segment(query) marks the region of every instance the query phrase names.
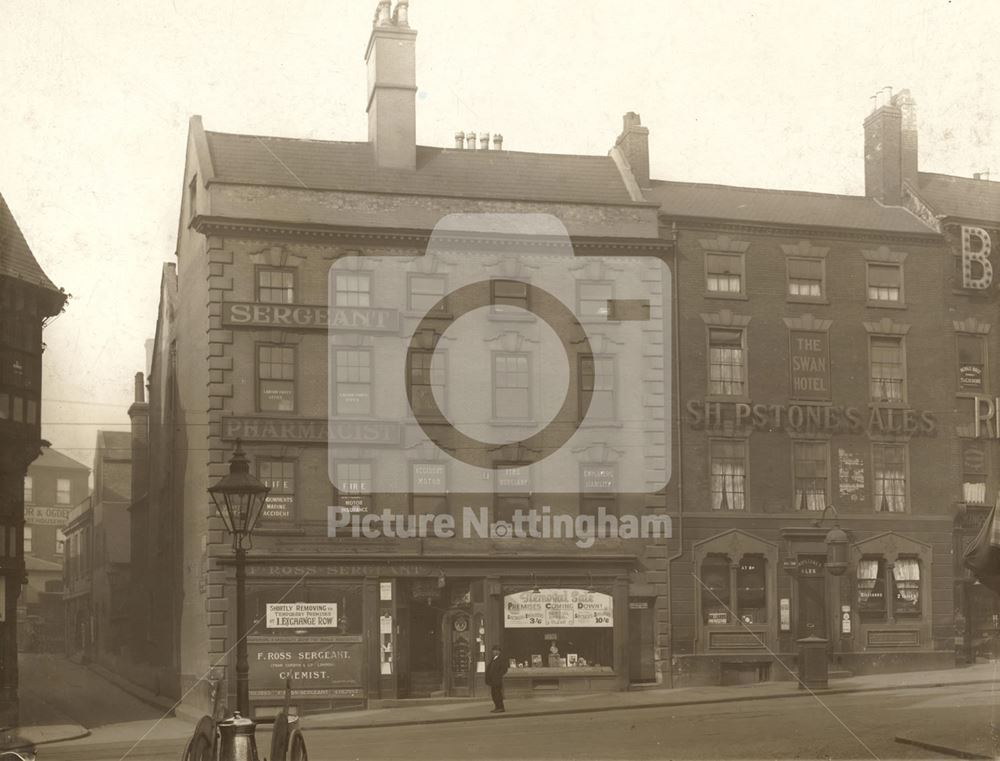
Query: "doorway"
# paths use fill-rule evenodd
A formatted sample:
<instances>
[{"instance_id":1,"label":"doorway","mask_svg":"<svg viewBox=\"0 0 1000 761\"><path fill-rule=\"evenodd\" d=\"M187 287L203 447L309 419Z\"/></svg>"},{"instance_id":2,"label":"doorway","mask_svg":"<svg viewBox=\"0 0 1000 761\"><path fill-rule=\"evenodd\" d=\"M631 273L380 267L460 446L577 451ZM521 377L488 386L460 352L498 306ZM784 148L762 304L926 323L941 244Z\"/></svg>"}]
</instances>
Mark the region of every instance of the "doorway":
<instances>
[{"instance_id":1,"label":"doorway","mask_svg":"<svg viewBox=\"0 0 1000 761\"><path fill-rule=\"evenodd\" d=\"M797 621L796 634L797 638L813 636L829 639L828 624L825 563L825 557L817 556L800 556L798 563L797 602Z\"/></svg>"},{"instance_id":2,"label":"doorway","mask_svg":"<svg viewBox=\"0 0 1000 761\"><path fill-rule=\"evenodd\" d=\"M439 608L427 602L413 600L410 605L409 624L409 646L408 650L409 670L408 696L413 697L429 697L442 690L442 653L441 634L442 614Z\"/></svg>"},{"instance_id":3,"label":"doorway","mask_svg":"<svg viewBox=\"0 0 1000 761\"><path fill-rule=\"evenodd\" d=\"M631 683L647 683L656 681L654 655L654 600L648 598L644 599L630 599L629 604L629 623L628 627L629 643L628 657L629 661L629 679Z\"/></svg>"}]
</instances>

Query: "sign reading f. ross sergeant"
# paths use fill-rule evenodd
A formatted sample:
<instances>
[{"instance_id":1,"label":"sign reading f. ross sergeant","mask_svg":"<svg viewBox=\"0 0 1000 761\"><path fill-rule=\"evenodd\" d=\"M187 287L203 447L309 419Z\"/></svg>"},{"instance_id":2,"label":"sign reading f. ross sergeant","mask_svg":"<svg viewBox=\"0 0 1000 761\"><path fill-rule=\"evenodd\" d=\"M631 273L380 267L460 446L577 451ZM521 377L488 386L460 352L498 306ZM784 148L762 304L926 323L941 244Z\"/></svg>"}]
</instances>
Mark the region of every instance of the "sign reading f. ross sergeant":
<instances>
[{"instance_id":1,"label":"sign reading f. ross sergeant","mask_svg":"<svg viewBox=\"0 0 1000 761\"><path fill-rule=\"evenodd\" d=\"M463 214L446 216L434 230L425 253L416 257L348 255L335 261L329 272L329 316L361 306L373 314L399 309L396 331L387 317L376 328L372 320L329 318L330 429L342 420L365 419L400 426L400 445L369 452L350 441L329 441L329 476L343 493L413 493L420 490L413 474L434 466L449 491L469 494L501 491L499 475L515 468L522 476L504 492L581 493L585 474L600 466L608 473L608 492L653 494L669 481L671 397L670 380L670 271L660 258L628 254L609 256L578 255L562 222L545 214Z\"/></svg>"}]
</instances>

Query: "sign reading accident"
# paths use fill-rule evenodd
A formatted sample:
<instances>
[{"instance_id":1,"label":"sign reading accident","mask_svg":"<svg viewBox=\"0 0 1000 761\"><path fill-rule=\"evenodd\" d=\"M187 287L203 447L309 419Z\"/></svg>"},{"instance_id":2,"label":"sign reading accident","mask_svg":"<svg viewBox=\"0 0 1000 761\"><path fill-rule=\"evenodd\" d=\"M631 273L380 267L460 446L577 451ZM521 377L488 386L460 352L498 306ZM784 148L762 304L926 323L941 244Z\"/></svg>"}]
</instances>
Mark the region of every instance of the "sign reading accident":
<instances>
[{"instance_id":1,"label":"sign reading accident","mask_svg":"<svg viewBox=\"0 0 1000 761\"><path fill-rule=\"evenodd\" d=\"M309 603L295 602L293 603L267 603L266 608L266 625L268 629L283 628L299 629L318 628L337 628L337 603Z\"/></svg>"},{"instance_id":2,"label":"sign reading accident","mask_svg":"<svg viewBox=\"0 0 1000 761\"><path fill-rule=\"evenodd\" d=\"M613 599L607 594L575 589L540 589L509 594L504 597L504 628L543 628L572 627L576 628L613 627Z\"/></svg>"}]
</instances>

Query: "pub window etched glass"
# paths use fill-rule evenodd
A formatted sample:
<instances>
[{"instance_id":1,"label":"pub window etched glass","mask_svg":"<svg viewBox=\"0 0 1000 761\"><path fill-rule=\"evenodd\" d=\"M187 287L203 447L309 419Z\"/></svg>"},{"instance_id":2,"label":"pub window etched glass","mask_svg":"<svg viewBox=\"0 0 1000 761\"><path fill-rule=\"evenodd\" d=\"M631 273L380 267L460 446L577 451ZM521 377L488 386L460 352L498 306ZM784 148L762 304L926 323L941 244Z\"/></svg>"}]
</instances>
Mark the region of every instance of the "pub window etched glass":
<instances>
[{"instance_id":1,"label":"pub window etched glass","mask_svg":"<svg viewBox=\"0 0 1000 761\"><path fill-rule=\"evenodd\" d=\"M730 561L727 555L709 555L702 563L700 574L701 602L703 623L709 625L729 624L729 609L731 598Z\"/></svg>"},{"instance_id":2,"label":"pub window etched glass","mask_svg":"<svg viewBox=\"0 0 1000 761\"><path fill-rule=\"evenodd\" d=\"M893 600L893 612L895 616L904 617L919 617L921 613L920 587L921 583L920 565L917 558L898 558L893 565L892 576L894 589Z\"/></svg>"},{"instance_id":3,"label":"pub window etched glass","mask_svg":"<svg viewBox=\"0 0 1000 761\"><path fill-rule=\"evenodd\" d=\"M766 580L766 561L762 556L752 555L745 555L741 560L737 572L737 613L741 621L747 624L764 624L767 620Z\"/></svg>"},{"instance_id":4,"label":"pub window etched glass","mask_svg":"<svg viewBox=\"0 0 1000 761\"><path fill-rule=\"evenodd\" d=\"M884 558L863 558L857 563L858 605L860 617L863 622L877 622L886 620L886 572Z\"/></svg>"}]
</instances>

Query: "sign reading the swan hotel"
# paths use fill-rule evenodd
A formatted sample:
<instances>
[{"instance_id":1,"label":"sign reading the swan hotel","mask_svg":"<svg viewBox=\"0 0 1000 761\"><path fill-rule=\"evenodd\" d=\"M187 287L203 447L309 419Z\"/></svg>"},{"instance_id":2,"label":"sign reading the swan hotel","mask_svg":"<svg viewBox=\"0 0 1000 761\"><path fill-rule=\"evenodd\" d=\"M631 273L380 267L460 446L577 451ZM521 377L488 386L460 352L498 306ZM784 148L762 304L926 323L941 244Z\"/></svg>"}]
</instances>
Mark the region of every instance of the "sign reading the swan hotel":
<instances>
[{"instance_id":1,"label":"sign reading the swan hotel","mask_svg":"<svg viewBox=\"0 0 1000 761\"><path fill-rule=\"evenodd\" d=\"M229 327L279 327L324 330L340 328L356 331L395 332L399 329L398 310L381 308L266 304L239 302L227 302L223 304L222 324Z\"/></svg>"},{"instance_id":2,"label":"sign reading the swan hotel","mask_svg":"<svg viewBox=\"0 0 1000 761\"><path fill-rule=\"evenodd\" d=\"M830 387L829 335L825 332L815 331L791 330L789 334L790 352L790 373L792 398L806 400L827 400L830 396Z\"/></svg>"}]
</instances>

